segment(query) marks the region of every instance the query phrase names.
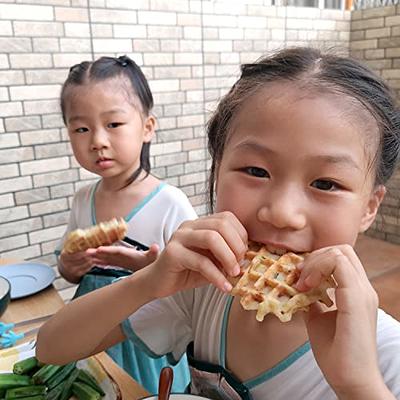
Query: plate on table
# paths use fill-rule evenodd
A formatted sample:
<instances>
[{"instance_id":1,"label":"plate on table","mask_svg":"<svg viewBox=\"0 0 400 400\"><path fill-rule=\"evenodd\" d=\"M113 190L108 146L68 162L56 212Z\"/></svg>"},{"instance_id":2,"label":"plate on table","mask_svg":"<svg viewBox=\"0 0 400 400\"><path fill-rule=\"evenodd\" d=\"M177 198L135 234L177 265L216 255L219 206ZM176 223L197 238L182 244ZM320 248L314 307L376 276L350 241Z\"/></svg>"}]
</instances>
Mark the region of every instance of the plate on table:
<instances>
[{"instance_id":1,"label":"plate on table","mask_svg":"<svg viewBox=\"0 0 400 400\"><path fill-rule=\"evenodd\" d=\"M48 287L54 280L56 275L53 269L49 266L45 264L28 262L19 263L7 264L0 267L0 275L6 278L11 283L11 299L17 299L34 294Z\"/></svg>"}]
</instances>

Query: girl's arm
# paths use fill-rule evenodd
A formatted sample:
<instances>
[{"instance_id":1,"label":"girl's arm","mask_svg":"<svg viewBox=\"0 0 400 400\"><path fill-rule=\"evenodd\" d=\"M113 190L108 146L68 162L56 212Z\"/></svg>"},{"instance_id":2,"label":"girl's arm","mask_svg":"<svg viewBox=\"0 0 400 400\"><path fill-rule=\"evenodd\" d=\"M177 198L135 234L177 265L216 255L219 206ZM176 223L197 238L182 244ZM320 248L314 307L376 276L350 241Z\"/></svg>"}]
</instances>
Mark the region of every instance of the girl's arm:
<instances>
[{"instance_id":1,"label":"girl's arm","mask_svg":"<svg viewBox=\"0 0 400 400\"><path fill-rule=\"evenodd\" d=\"M117 282L92 292L73 301L64 307L53 317L41 327L37 338L36 355L42 362L54 364L65 364L72 361L84 358L97 353L123 340L124 336L119 324L144 304L154 299L151 279L147 278L147 271L143 270Z\"/></svg>"},{"instance_id":2,"label":"girl's arm","mask_svg":"<svg viewBox=\"0 0 400 400\"><path fill-rule=\"evenodd\" d=\"M378 363L376 331L377 331L377 319L378 297L367 277L364 269L358 257L350 245L341 245L321 249L311 253L300 267L301 273L297 286L299 290L307 290L319 286L323 278L333 275L337 283L335 291L336 309L325 312L317 302L310 307L310 312L305 314L307 328L310 341L315 358L326 379L341 400L395 399L385 384Z\"/></svg>"},{"instance_id":3,"label":"girl's arm","mask_svg":"<svg viewBox=\"0 0 400 400\"><path fill-rule=\"evenodd\" d=\"M100 351L124 339L119 324L126 319L143 305L154 299L169 296L181 290L189 289L210 283L225 291L230 291L232 287L225 276L229 275L234 276L241 272L238 262L242 259L247 248L247 233L239 221L232 213L225 212L183 223L174 234L167 246L156 261L132 275L117 282L87 294L71 302L40 328L37 344L37 355L40 360L47 363L60 364L83 358Z\"/></svg>"}]
</instances>

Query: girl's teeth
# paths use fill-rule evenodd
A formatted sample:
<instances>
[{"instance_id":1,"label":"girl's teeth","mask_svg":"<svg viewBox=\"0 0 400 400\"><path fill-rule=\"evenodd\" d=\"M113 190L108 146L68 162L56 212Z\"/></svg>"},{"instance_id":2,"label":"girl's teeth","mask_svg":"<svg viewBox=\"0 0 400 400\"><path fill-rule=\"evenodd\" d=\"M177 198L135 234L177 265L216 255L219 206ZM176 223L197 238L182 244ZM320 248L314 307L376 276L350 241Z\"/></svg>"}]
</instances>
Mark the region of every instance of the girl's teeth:
<instances>
[{"instance_id":1,"label":"girl's teeth","mask_svg":"<svg viewBox=\"0 0 400 400\"><path fill-rule=\"evenodd\" d=\"M278 255L282 255L286 253L287 251L286 249L278 248L274 246L270 245L267 245L267 250L272 253Z\"/></svg>"}]
</instances>

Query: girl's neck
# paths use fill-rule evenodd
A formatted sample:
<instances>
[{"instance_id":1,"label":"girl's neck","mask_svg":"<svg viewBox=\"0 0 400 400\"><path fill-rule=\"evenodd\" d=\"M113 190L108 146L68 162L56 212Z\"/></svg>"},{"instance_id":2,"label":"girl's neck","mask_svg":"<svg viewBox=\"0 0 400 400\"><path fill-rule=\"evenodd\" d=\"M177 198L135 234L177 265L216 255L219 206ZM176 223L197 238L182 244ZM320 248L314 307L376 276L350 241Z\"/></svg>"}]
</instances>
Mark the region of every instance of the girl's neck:
<instances>
[{"instance_id":1,"label":"girl's neck","mask_svg":"<svg viewBox=\"0 0 400 400\"><path fill-rule=\"evenodd\" d=\"M101 180L94 195L94 202L96 217L96 221L103 221L108 220L114 217L122 217L124 218L129 215L134 208L139 204L160 185L160 181L152 175L149 175L143 179L139 178L124 188L114 185L114 182L109 182L105 179Z\"/></svg>"},{"instance_id":2,"label":"girl's neck","mask_svg":"<svg viewBox=\"0 0 400 400\"><path fill-rule=\"evenodd\" d=\"M145 187L154 177L150 174L146 176L146 172L142 170L138 177L134 181L127 185L128 179L125 177L119 179L115 177L107 178L102 178L98 186L98 192L110 193L117 192L121 192L135 190L139 190L140 192L141 187Z\"/></svg>"},{"instance_id":3,"label":"girl's neck","mask_svg":"<svg viewBox=\"0 0 400 400\"><path fill-rule=\"evenodd\" d=\"M296 313L290 322L282 323L274 315L267 315L262 323L258 322L255 318L255 312L245 311L239 303L239 299L235 298L232 305L228 321L226 352L226 359L227 367L242 381L252 379L275 366L286 358L304 344L308 339L306 327L301 312Z\"/></svg>"}]
</instances>

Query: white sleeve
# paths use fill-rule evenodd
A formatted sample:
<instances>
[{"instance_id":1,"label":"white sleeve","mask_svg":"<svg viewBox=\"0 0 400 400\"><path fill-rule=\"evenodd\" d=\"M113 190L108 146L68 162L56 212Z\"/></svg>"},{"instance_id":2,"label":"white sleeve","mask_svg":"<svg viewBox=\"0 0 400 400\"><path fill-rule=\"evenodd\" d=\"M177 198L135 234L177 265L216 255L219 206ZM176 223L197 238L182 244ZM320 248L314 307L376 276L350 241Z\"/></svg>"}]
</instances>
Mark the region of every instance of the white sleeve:
<instances>
[{"instance_id":1,"label":"white sleeve","mask_svg":"<svg viewBox=\"0 0 400 400\"><path fill-rule=\"evenodd\" d=\"M378 330L377 328L378 353L380 369L386 384L396 399L400 399L400 322L396 320L380 309L378 312Z\"/></svg>"},{"instance_id":2,"label":"white sleeve","mask_svg":"<svg viewBox=\"0 0 400 400\"><path fill-rule=\"evenodd\" d=\"M187 345L193 340L192 319L192 314L194 291L188 290L163 299L158 299L142 307L121 324L126 337L132 341L150 356L155 358L167 355L171 363L176 363L181 357L185 353Z\"/></svg>"},{"instance_id":3,"label":"white sleeve","mask_svg":"<svg viewBox=\"0 0 400 400\"><path fill-rule=\"evenodd\" d=\"M164 227L164 242L167 243L173 234L184 221L196 219L197 215L190 202L186 195L179 189L175 187L170 187L173 195L173 202L171 206L168 211L168 216L166 219L167 223Z\"/></svg>"}]
</instances>

